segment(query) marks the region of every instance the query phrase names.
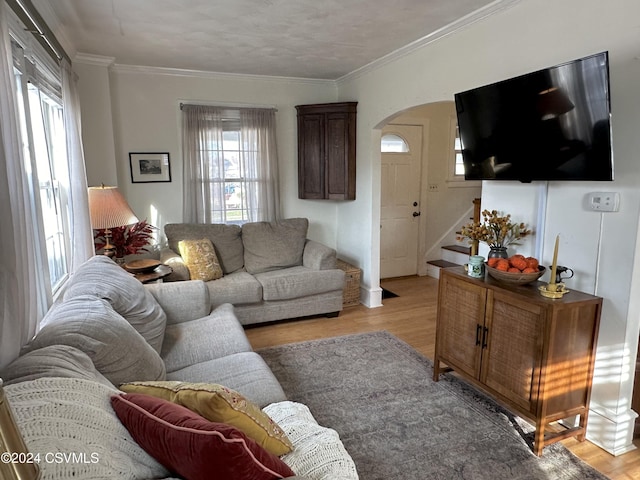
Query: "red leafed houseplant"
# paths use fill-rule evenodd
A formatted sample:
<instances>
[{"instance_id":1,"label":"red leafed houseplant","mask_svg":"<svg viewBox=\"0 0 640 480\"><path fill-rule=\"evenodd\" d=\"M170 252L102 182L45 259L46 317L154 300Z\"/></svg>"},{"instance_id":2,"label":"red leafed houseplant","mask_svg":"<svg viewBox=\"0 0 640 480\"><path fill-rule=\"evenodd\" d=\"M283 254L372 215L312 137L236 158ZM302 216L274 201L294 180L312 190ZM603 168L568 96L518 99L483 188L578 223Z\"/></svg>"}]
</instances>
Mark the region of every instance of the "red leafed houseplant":
<instances>
[{"instance_id":1,"label":"red leafed houseplant","mask_svg":"<svg viewBox=\"0 0 640 480\"><path fill-rule=\"evenodd\" d=\"M146 246L150 244L153 238L153 232L156 228L145 220L129 225L111 228L111 242L116 248L115 255L116 259L131 254L136 254L148 251ZM100 250L106 245L104 229L94 230L94 237L96 250Z\"/></svg>"}]
</instances>

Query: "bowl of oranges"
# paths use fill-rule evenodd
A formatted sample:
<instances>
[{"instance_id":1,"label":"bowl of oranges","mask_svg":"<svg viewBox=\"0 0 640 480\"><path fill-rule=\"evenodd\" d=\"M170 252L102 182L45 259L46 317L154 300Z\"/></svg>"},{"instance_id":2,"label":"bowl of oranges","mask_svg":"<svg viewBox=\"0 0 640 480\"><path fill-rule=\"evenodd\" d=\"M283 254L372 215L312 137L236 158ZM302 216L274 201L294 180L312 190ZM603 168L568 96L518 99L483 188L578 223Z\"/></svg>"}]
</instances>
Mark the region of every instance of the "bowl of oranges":
<instances>
[{"instance_id":1,"label":"bowl of oranges","mask_svg":"<svg viewBox=\"0 0 640 480\"><path fill-rule=\"evenodd\" d=\"M538 280L545 272L545 267L540 265L537 259L533 257L526 257L520 254L516 254L508 258L489 258L486 264L488 274L495 279L501 282L518 285L524 285Z\"/></svg>"}]
</instances>

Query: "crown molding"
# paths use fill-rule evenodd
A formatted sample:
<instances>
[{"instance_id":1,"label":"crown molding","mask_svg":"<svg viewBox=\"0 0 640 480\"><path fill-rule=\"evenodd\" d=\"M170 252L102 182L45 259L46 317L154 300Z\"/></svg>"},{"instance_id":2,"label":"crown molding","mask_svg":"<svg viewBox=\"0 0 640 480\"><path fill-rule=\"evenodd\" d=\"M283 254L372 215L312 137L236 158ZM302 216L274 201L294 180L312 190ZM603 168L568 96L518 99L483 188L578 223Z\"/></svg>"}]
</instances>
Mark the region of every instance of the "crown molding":
<instances>
[{"instance_id":1,"label":"crown molding","mask_svg":"<svg viewBox=\"0 0 640 480\"><path fill-rule=\"evenodd\" d=\"M414 52L438 40L454 33L466 27L487 17L511 8L523 0L497 0L429 34L361 67L335 80L337 85L353 80L382 67Z\"/></svg>"},{"instance_id":2,"label":"crown molding","mask_svg":"<svg viewBox=\"0 0 640 480\"><path fill-rule=\"evenodd\" d=\"M78 52L73 59L74 64L78 63L104 67L108 68L115 63L115 57L111 57L92 54L80 52Z\"/></svg>"},{"instance_id":3,"label":"crown molding","mask_svg":"<svg viewBox=\"0 0 640 480\"><path fill-rule=\"evenodd\" d=\"M146 74L202 78L217 79L222 80L224 79L272 81L278 83L303 83L328 86L327 85L335 86L335 80L294 77L285 77L250 74L244 74L195 70L161 67L119 64L115 63L111 69L119 73L130 74Z\"/></svg>"}]
</instances>

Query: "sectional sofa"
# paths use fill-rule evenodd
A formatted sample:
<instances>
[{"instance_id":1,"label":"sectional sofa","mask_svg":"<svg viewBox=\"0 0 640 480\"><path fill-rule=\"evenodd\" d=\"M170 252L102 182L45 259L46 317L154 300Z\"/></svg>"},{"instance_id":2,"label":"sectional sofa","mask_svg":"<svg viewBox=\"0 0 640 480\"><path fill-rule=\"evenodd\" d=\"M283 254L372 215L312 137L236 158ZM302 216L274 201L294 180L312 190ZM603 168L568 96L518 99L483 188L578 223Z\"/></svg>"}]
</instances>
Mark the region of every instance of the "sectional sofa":
<instances>
[{"instance_id":1,"label":"sectional sofa","mask_svg":"<svg viewBox=\"0 0 640 480\"><path fill-rule=\"evenodd\" d=\"M211 309L210 289L200 280L144 285L105 256L95 256L80 267L68 283L61 298L45 316L40 331L23 349L19 357L0 372L7 398L30 453L41 455L42 479L93 478L143 479L162 478L251 478L268 480L293 477L308 480L357 480L356 468L335 431L317 424L307 406L287 400L277 380L259 354L253 351L230 303ZM71 455L71 461L46 461L45 455L51 451ZM222 419L206 416L222 397ZM281 446L273 452L271 447L274 441ZM219 443L200 447L202 441ZM188 402L179 402L186 392ZM246 469L256 470L249 477ZM239 416L244 423L236 424Z\"/></svg>"}]
</instances>

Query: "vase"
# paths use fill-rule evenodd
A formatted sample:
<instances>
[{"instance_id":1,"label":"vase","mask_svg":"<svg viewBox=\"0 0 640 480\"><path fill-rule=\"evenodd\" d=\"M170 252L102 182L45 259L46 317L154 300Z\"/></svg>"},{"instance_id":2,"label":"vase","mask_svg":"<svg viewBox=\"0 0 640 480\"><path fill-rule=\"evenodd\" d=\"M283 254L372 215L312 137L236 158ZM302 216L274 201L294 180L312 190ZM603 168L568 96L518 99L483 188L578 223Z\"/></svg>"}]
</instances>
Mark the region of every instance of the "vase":
<instances>
[{"instance_id":1,"label":"vase","mask_svg":"<svg viewBox=\"0 0 640 480\"><path fill-rule=\"evenodd\" d=\"M508 258L507 247L490 247L490 250L488 254L488 258Z\"/></svg>"}]
</instances>

